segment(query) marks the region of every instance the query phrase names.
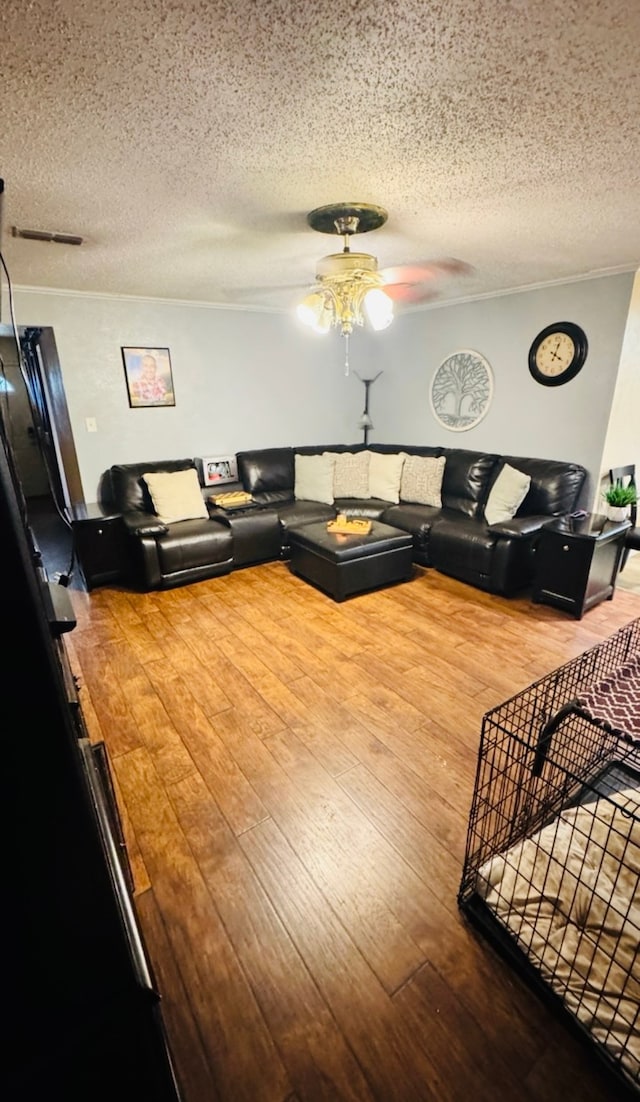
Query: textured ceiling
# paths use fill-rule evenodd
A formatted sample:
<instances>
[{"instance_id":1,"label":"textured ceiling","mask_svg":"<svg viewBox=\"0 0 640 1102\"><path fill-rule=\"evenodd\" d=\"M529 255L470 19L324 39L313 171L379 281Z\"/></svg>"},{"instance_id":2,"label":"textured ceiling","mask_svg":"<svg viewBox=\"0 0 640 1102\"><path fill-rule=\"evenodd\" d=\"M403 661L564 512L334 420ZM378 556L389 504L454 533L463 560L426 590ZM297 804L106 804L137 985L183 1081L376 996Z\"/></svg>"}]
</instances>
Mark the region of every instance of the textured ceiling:
<instances>
[{"instance_id":1,"label":"textured ceiling","mask_svg":"<svg viewBox=\"0 0 640 1102\"><path fill-rule=\"evenodd\" d=\"M315 206L346 200L381 204L390 212L386 226L357 239L357 248L375 253L381 266L454 255L473 267L471 274L442 276L437 284L441 302L640 266L640 0L206 0L3 0L0 17L2 47L0 173L5 182L1 242L13 283L187 300L283 307L313 280L318 257L341 248L341 240L311 231L304 216ZM81 247L13 239L11 226L76 233L86 240Z\"/></svg>"}]
</instances>

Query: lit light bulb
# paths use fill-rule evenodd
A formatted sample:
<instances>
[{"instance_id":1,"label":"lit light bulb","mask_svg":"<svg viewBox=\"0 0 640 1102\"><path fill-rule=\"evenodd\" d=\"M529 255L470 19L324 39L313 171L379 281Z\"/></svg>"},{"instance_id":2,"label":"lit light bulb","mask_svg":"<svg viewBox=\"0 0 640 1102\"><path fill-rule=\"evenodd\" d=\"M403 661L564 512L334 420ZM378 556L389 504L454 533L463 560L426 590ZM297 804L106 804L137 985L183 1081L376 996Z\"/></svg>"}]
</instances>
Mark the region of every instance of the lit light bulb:
<instances>
[{"instance_id":1,"label":"lit light bulb","mask_svg":"<svg viewBox=\"0 0 640 1102\"><path fill-rule=\"evenodd\" d=\"M318 333L324 333L328 332L331 324L331 317L330 312L326 307L324 296L316 292L310 294L297 306L296 311L298 318L301 322L311 328Z\"/></svg>"},{"instance_id":2,"label":"lit light bulb","mask_svg":"<svg viewBox=\"0 0 640 1102\"><path fill-rule=\"evenodd\" d=\"M368 291L364 300L365 310L373 328L377 331L387 328L393 320L393 305L392 301L386 293L379 288L375 288Z\"/></svg>"}]
</instances>

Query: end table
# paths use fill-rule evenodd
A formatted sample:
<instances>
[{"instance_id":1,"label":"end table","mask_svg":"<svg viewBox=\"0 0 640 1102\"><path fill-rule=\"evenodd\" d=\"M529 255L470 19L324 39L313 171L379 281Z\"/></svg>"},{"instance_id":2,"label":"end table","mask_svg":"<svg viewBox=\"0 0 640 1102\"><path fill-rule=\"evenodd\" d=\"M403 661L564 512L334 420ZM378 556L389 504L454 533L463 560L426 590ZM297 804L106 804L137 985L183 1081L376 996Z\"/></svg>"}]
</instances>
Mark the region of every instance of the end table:
<instances>
[{"instance_id":1,"label":"end table","mask_svg":"<svg viewBox=\"0 0 640 1102\"><path fill-rule=\"evenodd\" d=\"M630 521L614 522L599 514L589 514L579 518L560 518L548 525L542 531L535 551L535 574L532 596L533 603L546 603L571 612L579 620L587 610L606 599L612 599L623 550L625 533L630 526Z\"/></svg>"},{"instance_id":2,"label":"end table","mask_svg":"<svg viewBox=\"0 0 640 1102\"><path fill-rule=\"evenodd\" d=\"M77 556L88 590L106 583L121 580L126 572L126 533L124 523L120 513L105 511L98 503L74 505L71 512L71 519Z\"/></svg>"}]
</instances>

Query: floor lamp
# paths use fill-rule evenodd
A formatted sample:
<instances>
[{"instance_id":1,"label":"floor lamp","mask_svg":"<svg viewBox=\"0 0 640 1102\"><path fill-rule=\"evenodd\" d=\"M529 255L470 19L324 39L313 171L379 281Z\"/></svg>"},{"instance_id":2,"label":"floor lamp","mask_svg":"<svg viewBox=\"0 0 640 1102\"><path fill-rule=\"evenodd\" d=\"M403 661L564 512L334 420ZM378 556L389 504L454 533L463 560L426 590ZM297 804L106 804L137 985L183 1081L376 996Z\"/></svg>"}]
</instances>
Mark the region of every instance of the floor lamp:
<instances>
[{"instance_id":1,"label":"floor lamp","mask_svg":"<svg viewBox=\"0 0 640 1102\"><path fill-rule=\"evenodd\" d=\"M365 387L365 400L364 411L358 424L358 428L362 429L364 434L364 445L368 445L368 438L369 430L374 427L369 414L369 391L371 386L382 373L382 371L372 378L364 379L356 373Z\"/></svg>"}]
</instances>

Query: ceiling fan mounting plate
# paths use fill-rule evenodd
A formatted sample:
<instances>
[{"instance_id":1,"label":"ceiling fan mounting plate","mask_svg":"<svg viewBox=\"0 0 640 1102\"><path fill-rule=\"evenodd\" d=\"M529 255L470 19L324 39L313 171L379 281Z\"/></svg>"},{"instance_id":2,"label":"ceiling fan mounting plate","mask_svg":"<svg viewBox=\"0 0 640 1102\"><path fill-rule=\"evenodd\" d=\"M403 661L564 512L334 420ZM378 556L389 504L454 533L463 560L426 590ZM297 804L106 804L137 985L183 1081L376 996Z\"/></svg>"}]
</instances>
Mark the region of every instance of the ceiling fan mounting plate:
<instances>
[{"instance_id":1,"label":"ceiling fan mounting plate","mask_svg":"<svg viewBox=\"0 0 640 1102\"><path fill-rule=\"evenodd\" d=\"M369 232L378 228L386 222L388 217L387 211L383 207L361 203L339 203L323 206L312 210L307 216L307 221L310 227L318 232L339 235Z\"/></svg>"}]
</instances>

